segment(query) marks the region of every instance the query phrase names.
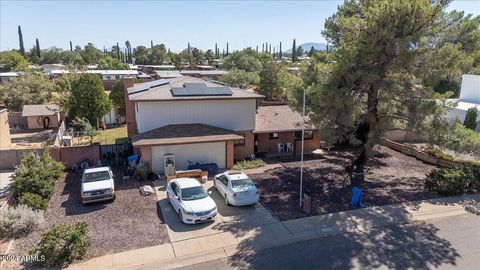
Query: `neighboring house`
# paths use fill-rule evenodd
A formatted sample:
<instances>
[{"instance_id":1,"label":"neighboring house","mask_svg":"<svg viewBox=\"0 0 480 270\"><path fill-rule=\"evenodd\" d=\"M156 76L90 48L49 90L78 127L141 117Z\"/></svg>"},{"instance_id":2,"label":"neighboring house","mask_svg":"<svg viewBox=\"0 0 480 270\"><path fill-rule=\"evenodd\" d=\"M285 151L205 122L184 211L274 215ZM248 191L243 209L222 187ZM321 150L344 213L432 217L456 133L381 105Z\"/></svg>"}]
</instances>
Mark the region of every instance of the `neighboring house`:
<instances>
[{"instance_id":1,"label":"neighboring house","mask_svg":"<svg viewBox=\"0 0 480 270\"><path fill-rule=\"evenodd\" d=\"M207 78L211 79L216 80L221 76L229 73L227 72L229 71L219 70L183 70L179 71L180 74L186 76L190 76L200 78Z\"/></svg>"},{"instance_id":2,"label":"neighboring house","mask_svg":"<svg viewBox=\"0 0 480 270\"><path fill-rule=\"evenodd\" d=\"M60 110L58 105L52 104L42 104L38 105L23 105L22 117L25 117L26 119L28 129L42 129L59 128L61 120L60 119Z\"/></svg>"},{"instance_id":3,"label":"neighboring house","mask_svg":"<svg viewBox=\"0 0 480 270\"><path fill-rule=\"evenodd\" d=\"M133 78L125 78L124 82L126 94L126 114L128 133L135 149L142 154L142 160L148 162L151 170L158 173L162 173L164 169L164 155L168 153L175 154L177 169L187 169L189 162L215 162L221 168L232 168L234 159L242 159L253 154L253 131L255 127L255 116L258 102L263 96L236 88L228 87L193 77L184 76L165 80L160 80L137 84L133 84Z\"/></svg>"},{"instance_id":4,"label":"neighboring house","mask_svg":"<svg viewBox=\"0 0 480 270\"><path fill-rule=\"evenodd\" d=\"M7 109L0 109L0 150L7 150L11 148L11 139L9 125L8 117L8 113Z\"/></svg>"},{"instance_id":5,"label":"neighboring house","mask_svg":"<svg viewBox=\"0 0 480 270\"><path fill-rule=\"evenodd\" d=\"M45 64L41 66L41 69L44 73L49 74L50 74L52 70L63 70L65 69L65 65L61 64Z\"/></svg>"},{"instance_id":6,"label":"neighboring house","mask_svg":"<svg viewBox=\"0 0 480 270\"><path fill-rule=\"evenodd\" d=\"M111 90L116 81L125 77L132 77L136 79L138 78L139 72L136 70L89 70L85 73L97 74L99 75L103 83L105 89L107 90Z\"/></svg>"},{"instance_id":7,"label":"neighboring house","mask_svg":"<svg viewBox=\"0 0 480 270\"><path fill-rule=\"evenodd\" d=\"M256 115L256 119L255 130L253 131L254 137L254 152L257 154L274 154L278 153L279 143L286 153L286 154L299 155L301 152L302 126L303 119L301 114L294 110L288 105L270 105L268 106L260 106ZM308 122L311 121L306 117L304 141L304 153L308 154L320 147L320 138L318 130ZM291 145L289 153L286 150L287 145Z\"/></svg>"},{"instance_id":8,"label":"neighboring house","mask_svg":"<svg viewBox=\"0 0 480 270\"><path fill-rule=\"evenodd\" d=\"M175 70L173 71L155 71L155 72L160 79L169 79L181 77L183 76L179 71Z\"/></svg>"},{"instance_id":9,"label":"neighboring house","mask_svg":"<svg viewBox=\"0 0 480 270\"><path fill-rule=\"evenodd\" d=\"M19 77L20 75L20 73L18 72L4 72L0 73L0 83L5 83L9 81L10 79Z\"/></svg>"},{"instance_id":10,"label":"neighboring house","mask_svg":"<svg viewBox=\"0 0 480 270\"><path fill-rule=\"evenodd\" d=\"M457 118L463 123L464 119L465 121L466 114L469 108L476 107L479 113L477 117L477 126L476 130L480 132L480 75L462 75L462 80L460 96L457 103L455 107L448 110L447 114L447 118L452 120Z\"/></svg>"}]
</instances>

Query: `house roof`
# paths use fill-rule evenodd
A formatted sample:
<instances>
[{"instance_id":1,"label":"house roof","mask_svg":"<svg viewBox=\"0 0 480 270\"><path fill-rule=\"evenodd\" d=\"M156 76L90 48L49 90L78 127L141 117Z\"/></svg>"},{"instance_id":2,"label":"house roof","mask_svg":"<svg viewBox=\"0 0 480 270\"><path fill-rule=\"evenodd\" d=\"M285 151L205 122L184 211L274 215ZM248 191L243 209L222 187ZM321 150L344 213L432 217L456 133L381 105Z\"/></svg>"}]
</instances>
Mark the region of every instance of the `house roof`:
<instances>
[{"instance_id":1,"label":"house roof","mask_svg":"<svg viewBox=\"0 0 480 270\"><path fill-rule=\"evenodd\" d=\"M228 74L228 71L220 70L182 70L178 72L183 75L223 75Z\"/></svg>"},{"instance_id":2,"label":"house roof","mask_svg":"<svg viewBox=\"0 0 480 270\"><path fill-rule=\"evenodd\" d=\"M39 105L24 105L23 107L22 116L26 117L27 116L50 116L54 115L60 111L59 106L54 104L41 104Z\"/></svg>"},{"instance_id":3,"label":"house roof","mask_svg":"<svg viewBox=\"0 0 480 270\"><path fill-rule=\"evenodd\" d=\"M0 75L0 77L19 77L20 75L20 73L18 72L1 72Z\"/></svg>"},{"instance_id":4,"label":"house roof","mask_svg":"<svg viewBox=\"0 0 480 270\"><path fill-rule=\"evenodd\" d=\"M252 133L268 133L275 132L294 131L298 131L302 129L302 115L287 105L275 105L273 106L260 106L257 112L255 122L255 129ZM305 120L306 123L305 128L310 130L316 128L311 124L309 123L309 119L307 116Z\"/></svg>"},{"instance_id":5,"label":"house roof","mask_svg":"<svg viewBox=\"0 0 480 270\"><path fill-rule=\"evenodd\" d=\"M207 100L216 99L256 99L263 98L264 96L237 88L229 87L232 92L232 95L226 96L175 96L171 93L172 88L177 88L184 87L185 84L194 83L200 83L204 84L208 87L226 87L223 85L202 79L186 76L182 76L182 77L158 80L145 83L137 84L127 89L129 93L129 99L133 101L151 101L155 100L159 101L164 100L193 100L209 99ZM136 90L148 85L152 85L151 88L141 91L136 91ZM155 83L161 81L164 83Z\"/></svg>"},{"instance_id":6,"label":"house roof","mask_svg":"<svg viewBox=\"0 0 480 270\"><path fill-rule=\"evenodd\" d=\"M142 133L134 136L132 140L134 146L159 145L184 144L192 143L209 142L221 141L238 140L244 139L243 137L234 133L233 131L204 124L197 123L193 124L187 124L169 125Z\"/></svg>"}]
</instances>

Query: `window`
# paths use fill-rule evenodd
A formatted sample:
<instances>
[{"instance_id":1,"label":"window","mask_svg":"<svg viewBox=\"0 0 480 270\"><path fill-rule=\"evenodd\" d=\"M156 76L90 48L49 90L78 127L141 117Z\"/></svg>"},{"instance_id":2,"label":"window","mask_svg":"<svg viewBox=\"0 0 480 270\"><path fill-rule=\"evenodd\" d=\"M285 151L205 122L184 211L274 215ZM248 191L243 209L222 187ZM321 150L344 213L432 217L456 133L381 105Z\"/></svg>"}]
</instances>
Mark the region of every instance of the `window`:
<instances>
[{"instance_id":1,"label":"window","mask_svg":"<svg viewBox=\"0 0 480 270\"><path fill-rule=\"evenodd\" d=\"M234 146L244 146L245 144L245 133L239 133L241 134L236 134L243 137L243 139L234 141Z\"/></svg>"},{"instance_id":2,"label":"window","mask_svg":"<svg viewBox=\"0 0 480 270\"><path fill-rule=\"evenodd\" d=\"M269 135L269 139L278 139L279 138L279 134L275 132L276 133L270 133Z\"/></svg>"},{"instance_id":3,"label":"window","mask_svg":"<svg viewBox=\"0 0 480 270\"><path fill-rule=\"evenodd\" d=\"M311 130L305 130L304 137L305 140L309 139L313 139L313 131ZM302 138L302 131L296 131L294 136L296 140L301 140Z\"/></svg>"},{"instance_id":4,"label":"window","mask_svg":"<svg viewBox=\"0 0 480 270\"><path fill-rule=\"evenodd\" d=\"M228 186L228 180L225 176L221 175L223 176L219 176L221 177L219 178L221 183L222 183L226 186Z\"/></svg>"}]
</instances>

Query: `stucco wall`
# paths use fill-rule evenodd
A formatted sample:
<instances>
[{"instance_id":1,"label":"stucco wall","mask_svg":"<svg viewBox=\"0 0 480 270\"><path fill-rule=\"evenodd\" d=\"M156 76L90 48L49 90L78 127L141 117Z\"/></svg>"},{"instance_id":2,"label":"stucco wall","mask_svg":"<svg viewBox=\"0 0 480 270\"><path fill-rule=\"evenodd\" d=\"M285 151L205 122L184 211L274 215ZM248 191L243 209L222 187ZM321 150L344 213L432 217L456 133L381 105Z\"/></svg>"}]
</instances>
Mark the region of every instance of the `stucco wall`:
<instances>
[{"instance_id":1,"label":"stucco wall","mask_svg":"<svg viewBox=\"0 0 480 270\"><path fill-rule=\"evenodd\" d=\"M252 99L244 99L240 100L199 100L177 101L164 101L136 102L135 111L136 119L138 130L141 133L157 128L172 124L178 124L201 123L235 131L254 130L255 126L256 100Z\"/></svg>"},{"instance_id":2,"label":"stucco wall","mask_svg":"<svg viewBox=\"0 0 480 270\"><path fill-rule=\"evenodd\" d=\"M52 116L32 116L26 117L27 121L27 125L29 129L42 129L44 128L43 123L43 119L48 117L50 119L49 128L57 128L59 127L59 123L60 117L58 113ZM38 122L41 121L40 123Z\"/></svg>"},{"instance_id":3,"label":"stucco wall","mask_svg":"<svg viewBox=\"0 0 480 270\"><path fill-rule=\"evenodd\" d=\"M0 150L6 150L11 148L11 140L9 126L8 111L5 109L1 110L0 111Z\"/></svg>"}]
</instances>

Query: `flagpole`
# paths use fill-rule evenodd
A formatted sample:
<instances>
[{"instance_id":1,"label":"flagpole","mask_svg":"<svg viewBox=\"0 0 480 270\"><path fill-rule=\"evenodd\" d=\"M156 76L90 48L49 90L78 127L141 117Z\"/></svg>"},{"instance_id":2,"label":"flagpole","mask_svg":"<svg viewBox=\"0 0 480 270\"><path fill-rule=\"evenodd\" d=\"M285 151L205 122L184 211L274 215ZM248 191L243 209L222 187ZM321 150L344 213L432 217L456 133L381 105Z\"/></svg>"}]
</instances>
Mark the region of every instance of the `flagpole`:
<instances>
[{"instance_id":1,"label":"flagpole","mask_svg":"<svg viewBox=\"0 0 480 270\"><path fill-rule=\"evenodd\" d=\"M300 199L299 204L300 208L302 207L303 193L303 177L304 157L304 143L305 123L305 90L304 88L303 95L303 103L302 122L302 134L301 153L301 161L300 180Z\"/></svg>"}]
</instances>

